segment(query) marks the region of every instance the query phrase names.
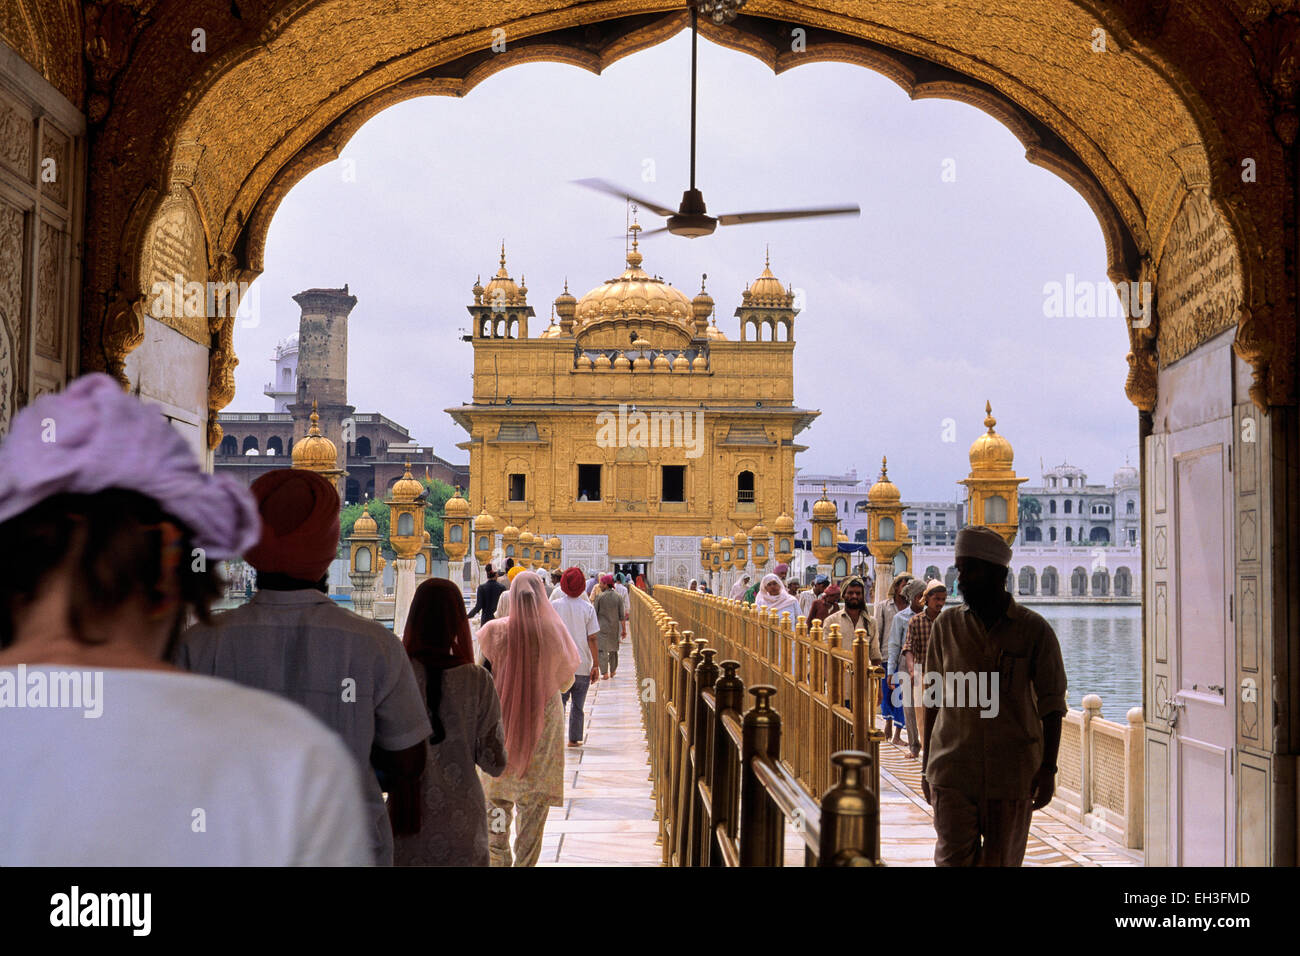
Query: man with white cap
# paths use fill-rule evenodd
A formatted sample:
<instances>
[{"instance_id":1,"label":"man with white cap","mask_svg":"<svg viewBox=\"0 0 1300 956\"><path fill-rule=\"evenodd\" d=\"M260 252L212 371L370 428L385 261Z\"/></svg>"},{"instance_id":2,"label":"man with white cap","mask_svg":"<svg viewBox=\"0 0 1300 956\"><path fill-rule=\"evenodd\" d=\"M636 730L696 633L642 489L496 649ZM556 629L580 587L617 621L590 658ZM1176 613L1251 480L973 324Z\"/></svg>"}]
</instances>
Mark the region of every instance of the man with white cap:
<instances>
[{"instance_id":1,"label":"man with white cap","mask_svg":"<svg viewBox=\"0 0 1300 956\"><path fill-rule=\"evenodd\" d=\"M815 578L812 587L801 591L797 595L801 616L810 617L812 604L820 597L830 583L829 577L824 574L818 574Z\"/></svg>"},{"instance_id":2,"label":"man with white cap","mask_svg":"<svg viewBox=\"0 0 1300 956\"><path fill-rule=\"evenodd\" d=\"M957 585L967 604L941 614L934 623L926 654L924 694L927 719L923 790L934 809L936 866L1021 866L1033 811L1045 807L1053 796L1062 719L1066 711L1066 676L1057 639L1050 625L1040 615L1018 605L1005 588L1012 552L1000 535L985 526L962 528L956 542Z\"/></svg>"}]
</instances>

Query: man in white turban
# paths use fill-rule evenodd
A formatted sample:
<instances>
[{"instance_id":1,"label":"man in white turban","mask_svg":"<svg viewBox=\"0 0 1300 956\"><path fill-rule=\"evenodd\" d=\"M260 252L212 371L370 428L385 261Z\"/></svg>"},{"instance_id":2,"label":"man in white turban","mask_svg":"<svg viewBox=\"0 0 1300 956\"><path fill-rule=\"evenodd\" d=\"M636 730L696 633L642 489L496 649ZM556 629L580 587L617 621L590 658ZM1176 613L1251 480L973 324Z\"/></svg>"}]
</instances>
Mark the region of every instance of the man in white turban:
<instances>
[{"instance_id":1,"label":"man in white turban","mask_svg":"<svg viewBox=\"0 0 1300 956\"><path fill-rule=\"evenodd\" d=\"M1005 588L1012 552L1000 535L985 526L962 528L956 542L957 584L966 606L947 609L935 619L927 646L922 686L926 714L923 791L934 809L936 836L935 863L942 866L1020 866L1023 859L1033 811L1047 806L1053 795L1062 719L1066 712L1066 677L1057 637L1043 617L1017 604Z\"/></svg>"}]
</instances>

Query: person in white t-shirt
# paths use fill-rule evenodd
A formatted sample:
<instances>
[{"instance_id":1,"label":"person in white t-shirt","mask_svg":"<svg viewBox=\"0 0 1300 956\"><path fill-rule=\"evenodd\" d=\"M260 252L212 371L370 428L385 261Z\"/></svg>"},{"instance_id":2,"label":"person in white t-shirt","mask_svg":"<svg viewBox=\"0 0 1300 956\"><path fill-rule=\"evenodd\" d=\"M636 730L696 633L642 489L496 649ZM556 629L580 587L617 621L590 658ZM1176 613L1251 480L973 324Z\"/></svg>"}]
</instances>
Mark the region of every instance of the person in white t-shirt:
<instances>
[{"instance_id":1,"label":"person in white t-shirt","mask_svg":"<svg viewBox=\"0 0 1300 956\"><path fill-rule=\"evenodd\" d=\"M599 668L597 664L599 624L594 607L585 596L585 582L580 568L572 567L565 571L561 579L562 595L553 599L552 604L564 624L580 656L580 661L573 686L563 693L563 702L570 707L568 742L571 747L580 746L583 738L585 698L591 683L599 679Z\"/></svg>"},{"instance_id":2,"label":"person in white t-shirt","mask_svg":"<svg viewBox=\"0 0 1300 956\"><path fill-rule=\"evenodd\" d=\"M60 394L41 397L17 415L0 453L0 667L0 866L363 865L373 863L358 767L337 736L302 708L264 692L181 672L166 662L189 615L207 616L210 602L223 591L215 561L239 554L258 539L259 521L252 497L235 482L203 473L189 445L158 410L126 394L109 375L91 375L74 381ZM57 423L57 441L46 441L50 421Z\"/></svg>"}]
</instances>

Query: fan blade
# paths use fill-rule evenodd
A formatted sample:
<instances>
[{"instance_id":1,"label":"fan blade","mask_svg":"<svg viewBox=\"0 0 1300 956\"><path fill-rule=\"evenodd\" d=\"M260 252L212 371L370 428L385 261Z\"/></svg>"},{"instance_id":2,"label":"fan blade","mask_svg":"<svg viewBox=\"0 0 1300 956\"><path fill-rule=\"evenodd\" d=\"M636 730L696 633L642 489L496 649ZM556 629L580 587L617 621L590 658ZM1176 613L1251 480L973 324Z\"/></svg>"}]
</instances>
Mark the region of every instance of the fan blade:
<instances>
[{"instance_id":1,"label":"fan blade","mask_svg":"<svg viewBox=\"0 0 1300 956\"><path fill-rule=\"evenodd\" d=\"M668 232L669 230L667 226L640 232L639 234L639 239L644 240L649 237Z\"/></svg>"},{"instance_id":2,"label":"fan blade","mask_svg":"<svg viewBox=\"0 0 1300 956\"><path fill-rule=\"evenodd\" d=\"M781 220L842 215L860 215L860 206L853 206L795 210L780 210L722 215L717 217L719 225L732 225Z\"/></svg>"},{"instance_id":3,"label":"fan blade","mask_svg":"<svg viewBox=\"0 0 1300 956\"><path fill-rule=\"evenodd\" d=\"M676 210L669 209L630 192L617 185L601 179L578 179L571 182L625 200L630 200L662 217L669 217L677 214Z\"/></svg>"}]
</instances>

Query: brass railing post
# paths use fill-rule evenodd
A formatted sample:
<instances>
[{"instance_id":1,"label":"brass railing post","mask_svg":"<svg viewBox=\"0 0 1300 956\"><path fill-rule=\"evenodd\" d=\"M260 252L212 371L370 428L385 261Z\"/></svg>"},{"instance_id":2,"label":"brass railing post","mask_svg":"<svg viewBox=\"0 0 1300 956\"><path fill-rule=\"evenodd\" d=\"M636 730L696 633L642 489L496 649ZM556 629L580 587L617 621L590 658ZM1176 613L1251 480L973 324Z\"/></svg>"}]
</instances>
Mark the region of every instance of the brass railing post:
<instances>
[{"instance_id":1,"label":"brass railing post","mask_svg":"<svg viewBox=\"0 0 1300 956\"><path fill-rule=\"evenodd\" d=\"M685 631L680 646L682 652L676 673L677 724L674 728L674 736L679 746L676 768L676 796L674 820L674 854L676 867L686 866L689 841L691 794L691 766L695 701L694 670L698 660L698 651L703 642L694 640L692 631Z\"/></svg>"},{"instance_id":2,"label":"brass railing post","mask_svg":"<svg viewBox=\"0 0 1300 956\"><path fill-rule=\"evenodd\" d=\"M781 866L783 862L783 816L768 796L753 767L753 757L763 755L776 762L780 759L781 723L779 713L771 707L771 698L777 689L769 684L749 688L755 699L754 706L744 715L742 741L740 840L740 866Z\"/></svg>"},{"instance_id":3,"label":"brass railing post","mask_svg":"<svg viewBox=\"0 0 1300 956\"><path fill-rule=\"evenodd\" d=\"M731 840L737 835L740 793L737 755L724 721L724 716L729 712L741 713L744 696L744 682L738 675L740 662L726 659L721 665L723 673L715 682L715 712L712 724L712 741L711 749L713 766L711 784L712 807L711 820L714 832L709 835L708 866L724 866L724 856L717 841L719 828Z\"/></svg>"},{"instance_id":4,"label":"brass railing post","mask_svg":"<svg viewBox=\"0 0 1300 956\"><path fill-rule=\"evenodd\" d=\"M884 668L870 664L869 644L866 628L858 627L855 631L853 643L855 691L853 705L854 725L855 729L854 742L855 749L869 753L871 760L869 769L871 790L879 795L879 748L884 739L883 730L876 729L874 717L880 707L879 695ZM859 701L866 701L866 711L859 716ZM859 696L861 683L865 683L865 695ZM859 735L860 720L863 727L867 728L864 735Z\"/></svg>"},{"instance_id":5,"label":"brass railing post","mask_svg":"<svg viewBox=\"0 0 1300 956\"><path fill-rule=\"evenodd\" d=\"M691 866L707 866L709 847L706 825L709 818L700 789L700 780L708 783L712 769L711 747L712 741L712 724L709 719L709 709L704 697L705 691L713 688L720 670L714 660L716 649L706 647L700 651L701 659L695 669L694 686L695 708L690 737L693 748L690 779L691 813L687 864Z\"/></svg>"},{"instance_id":6,"label":"brass railing post","mask_svg":"<svg viewBox=\"0 0 1300 956\"><path fill-rule=\"evenodd\" d=\"M819 866L879 865L879 807L877 794L868 787L863 771L870 763L871 757L863 751L838 751L830 758L837 768L838 781L821 798Z\"/></svg>"}]
</instances>

